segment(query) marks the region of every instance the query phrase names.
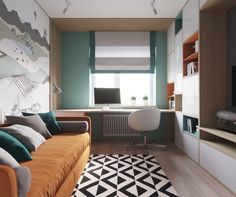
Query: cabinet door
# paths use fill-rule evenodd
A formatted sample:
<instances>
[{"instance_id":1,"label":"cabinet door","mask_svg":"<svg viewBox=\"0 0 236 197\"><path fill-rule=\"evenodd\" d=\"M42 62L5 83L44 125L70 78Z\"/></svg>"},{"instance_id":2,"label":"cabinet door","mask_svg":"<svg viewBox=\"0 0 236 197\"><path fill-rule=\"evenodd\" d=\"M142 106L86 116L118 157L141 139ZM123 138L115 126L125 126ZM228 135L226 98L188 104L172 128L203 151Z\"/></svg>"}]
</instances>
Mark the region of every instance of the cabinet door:
<instances>
[{"instance_id":1,"label":"cabinet door","mask_svg":"<svg viewBox=\"0 0 236 197\"><path fill-rule=\"evenodd\" d=\"M204 143L200 142L200 165L210 172L210 173L218 179L225 185L231 189L232 191L236 193L236 160L228 156L209 146Z\"/></svg>"},{"instance_id":2,"label":"cabinet door","mask_svg":"<svg viewBox=\"0 0 236 197\"><path fill-rule=\"evenodd\" d=\"M174 56L174 52L172 52L169 56L168 54L167 61L167 79L168 83L170 83L174 82L175 78L175 71Z\"/></svg>"},{"instance_id":3,"label":"cabinet door","mask_svg":"<svg viewBox=\"0 0 236 197\"><path fill-rule=\"evenodd\" d=\"M180 112L176 111L175 114L175 144L178 148L182 150L183 148L183 116L182 112Z\"/></svg>"},{"instance_id":4,"label":"cabinet door","mask_svg":"<svg viewBox=\"0 0 236 197\"><path fill-rule=\"evenodd\" d=\"M199 117L199 75L197 74L193 76L185 77L183 80L183 97L182 95L183 101L182 105L183 109L183 114L189 116L197 118Z\"/></svg>"},{"instance_id":5,"label":"cabinet door","mask_svg":"<svg viewBox=\"0 0 236 197\"><path fill-rule=\"evenodd\" d=\"M184 153L188 155L190 158L197 162L198 162L198 158L199 144L198 139L192 136L191 135L184 132L183 133L183 149Z\"/></svg>"},{"instance_id":6,"label":"cabinet door","mask_svg":"<svg viewBox=\"0 0 236 197\"><path fill-rule=\"evenodd\" d=\"M199 0L189 0L183 9L183 40L184 42L199 29Z\"/></svg>"},{"instance_id":7,"label":"cabinet door","mask_svg":"<svg viewBox=\"0 0 236 197\"><path fill-rule=\"evenodd\" d=\"M183 34L182 36L183 31L181 30L176 34L175 39L175 50L174 52L175 56L174 60L175 68L175 93L180 94L182 93L182 82L183 64Z\"/></svg>"},{"instance_id":8,"label":"cabinet door","mask_svg":"<svg viewBox=\"0 0 236 197\"><path fill-rule=\"evenodd\" d=\"M175 22L173 22L170 26L167 31L167 55L168 55L174 51L175 34Z\"/></svg>"}]
</instances>

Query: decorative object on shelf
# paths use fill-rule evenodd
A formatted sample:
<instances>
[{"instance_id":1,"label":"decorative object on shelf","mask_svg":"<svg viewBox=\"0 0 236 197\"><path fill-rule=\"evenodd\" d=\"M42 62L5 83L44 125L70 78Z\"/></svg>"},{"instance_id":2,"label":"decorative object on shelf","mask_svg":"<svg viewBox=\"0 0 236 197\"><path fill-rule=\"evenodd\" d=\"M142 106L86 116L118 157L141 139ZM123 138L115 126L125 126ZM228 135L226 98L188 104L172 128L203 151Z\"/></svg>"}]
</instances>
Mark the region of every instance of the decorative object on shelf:
<instances>
[{"instance_id":1,"label":"decorative object on shelf","mask_svg":"<svg viewBox=\"0 0 236 197\"><path fill-rule=\"evenodd\" d=\"M187 76L194 74L198 72L198 62L191 62L187 64Z\"/></svg>"},{"instance_id":2,"label":"decorative object on shelf","mask_svg":"<svg viewBox=\"0 0 236 197\"><path fill-rule=\"evenodd\" d=\"M134 96L131 97L131 103L133 107L136 103L136 97Z\"/></svg>"},{"instance_id":3,"label":"decorative object on shelf","mask_svg":"<svg viewBox=\"0 0 236 197\"><path fill-rule=\"evenodd\" d=\"M188 132L193 133L192 126L192 120L191 119L187 119L187 128Z\"/></svg>"},{"instance_id":4,"label":"decorative object on shelf","mask_svg":"<svg viewBox=\"0 0 236 197\"><path fill-rule=\"evenodd\" d=\"M196 39L194 47L195 49L195 53L198 53L199 49L199 41L197 40Z\"/></svg>"},{"instance_id":5,"label":"decorative object on shelf","mask_svg":"<svg viewBox=\"0 0 236 197\"><path fill-rule=\"evenodd\" d=\"M143 99L143 103L146 107L148 103L148 96L144 96Z\"/></svg>"},{"instance_id":6,"label":"decorative object on shelf","mask_svg":"<svg viewBox=\"0 0 236 197\"><path fill-rule=\"evenodd\" d=\"M233 111L219 110L221 111L217 111L216 115L218 119L217 122L217 127L220 129L234 133L236 133L236 113L232 112Z\"/></svg>"},{"instance_id":7,"label":"decorative object on shelf","mask_svg":"<svg viewBox=\"0 0 236 197\"><path fill-rule=\"evenodd\" d=\"M168 106L169 104L169 109L174 109L175 107L175 105L174 94L170 96L169 95Z\"/></svg>"}]
</instances>

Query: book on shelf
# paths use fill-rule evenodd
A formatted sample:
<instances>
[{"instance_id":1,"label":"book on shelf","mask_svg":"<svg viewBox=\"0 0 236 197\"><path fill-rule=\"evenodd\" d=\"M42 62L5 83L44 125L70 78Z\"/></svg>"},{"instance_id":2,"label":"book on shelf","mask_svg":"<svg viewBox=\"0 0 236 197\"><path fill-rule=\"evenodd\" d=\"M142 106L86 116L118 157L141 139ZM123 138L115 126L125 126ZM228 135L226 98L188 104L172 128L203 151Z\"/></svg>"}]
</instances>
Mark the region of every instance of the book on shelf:
<instances>
[{"instance_id":1,"label":"book on shelf","mask_svg":"<svg viewBox=\"0 0 236 197\"><path fill-rule=\"evenodd\" d=\"M188 118L187 120L187 124L188 132L192 133L192 120Z\"/></svg>"},{"instance_id":2,"label":"book on shelf","mask_svg":"<svg viewBox=\"0 0 236 197\"><path fill-rule=\"evenodd\" d=\"M198 71L198 62L191 62L187 64L187 75L191 75L197 73Z\"/></svg>"}]
</instances>

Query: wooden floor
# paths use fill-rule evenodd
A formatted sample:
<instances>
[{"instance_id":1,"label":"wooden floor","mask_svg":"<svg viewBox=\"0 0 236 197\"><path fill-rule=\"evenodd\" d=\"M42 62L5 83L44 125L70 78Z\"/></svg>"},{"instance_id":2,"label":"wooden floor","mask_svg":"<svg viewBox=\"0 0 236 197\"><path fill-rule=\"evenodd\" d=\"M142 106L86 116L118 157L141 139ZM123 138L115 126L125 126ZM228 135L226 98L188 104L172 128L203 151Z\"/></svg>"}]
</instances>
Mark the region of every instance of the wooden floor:
<instances>
[{"instance_id":1,"label":"wooden floor","mask_svg":"<svg viewBox=\"0 0 236 197\"><path fill-rule=\"evenodd\" d=\"M174 187L178 193L182 197L235 197L236 195L230 191L206 171L188 157L171 143L168 143L166 151L158 150L150 150L150 153L154 155ZM126 152L126 146L130 143L125 141L96 141L92 143L92 153L103 154L118 154L116 153L125 154L131 154L144 153L144 150L140 149L133 149Z\"/></svg>"}]
</instances>

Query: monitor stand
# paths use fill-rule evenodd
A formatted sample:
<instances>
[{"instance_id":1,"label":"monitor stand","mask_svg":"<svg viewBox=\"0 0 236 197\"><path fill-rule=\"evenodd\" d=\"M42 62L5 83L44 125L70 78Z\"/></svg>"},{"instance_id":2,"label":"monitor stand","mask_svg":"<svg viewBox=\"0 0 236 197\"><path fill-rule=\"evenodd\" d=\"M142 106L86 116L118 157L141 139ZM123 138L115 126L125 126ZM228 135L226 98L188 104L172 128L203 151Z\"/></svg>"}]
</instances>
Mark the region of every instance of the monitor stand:
<instances>
[{"instance_id":1,"label":"monitor stand","mask_svg":"<svg viewBox=\"0 0 236 197\"><path fill-rule=\"evenodd\" d=\"M103 106L102 110L105 111L109 111L110 109L109 103L108 105L104 106Z\"/></svg>"}]
</instances>

